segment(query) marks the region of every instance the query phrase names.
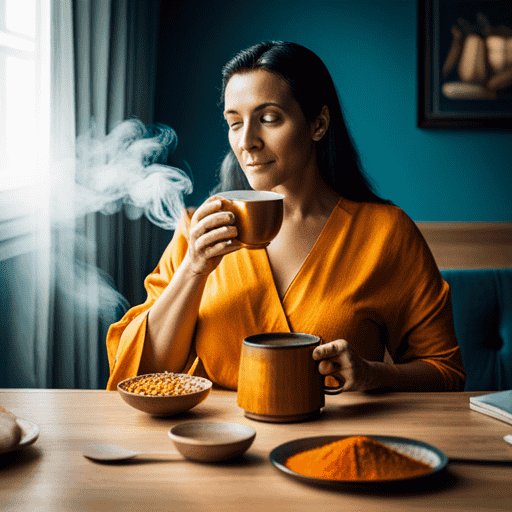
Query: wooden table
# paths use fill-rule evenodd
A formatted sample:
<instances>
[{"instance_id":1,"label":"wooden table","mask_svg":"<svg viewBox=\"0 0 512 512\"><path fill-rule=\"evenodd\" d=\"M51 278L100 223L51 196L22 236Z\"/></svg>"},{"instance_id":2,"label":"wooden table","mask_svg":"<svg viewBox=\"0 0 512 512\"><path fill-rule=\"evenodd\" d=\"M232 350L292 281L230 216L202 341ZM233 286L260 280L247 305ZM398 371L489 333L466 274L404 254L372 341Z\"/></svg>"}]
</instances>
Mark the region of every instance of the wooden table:
<instances>
[{"instance_id":1,"label":"wooden table","mask_svg":"<svg viewBox=\"0 0 512 512\"><path fill-rule=\"evenodd\" d=\"M116 392L80 390L0 390L0 404L20 417L36 423L40 429L39 439L30 447L0 456L0 510L29 512L136 511L256 511L357 510L368 511L461 511L512 510L512 448L502 437L512 432L512 426L469 409L469 397L480 393L404 393L374 394L350 393L327 397L321 418L314 421L292 424L277 424L257 422L246 418L236 404L236 392L214 390L204 402L189 412L173 418L155 418L133 409L124 403ZM355 434L392 435L418 439L436 446L453 459L473 459L469 461L452 460L441 477L425 486L404 485L403 489L374 492L358 492L322 488L306 485L278 471L269 460L269 451L282 443L298 438L328 434L350 435ZM206 464L185 460L178 454L166 432L177 422L196 421L229 421L249 424L257 429L256 439L247 453L236 461L213 464ZM81 448L96 441L118 444L137 451L169 451L169 457L140 459L108 465L90 461L81 455Z\"/></svg>"}]
</instances>

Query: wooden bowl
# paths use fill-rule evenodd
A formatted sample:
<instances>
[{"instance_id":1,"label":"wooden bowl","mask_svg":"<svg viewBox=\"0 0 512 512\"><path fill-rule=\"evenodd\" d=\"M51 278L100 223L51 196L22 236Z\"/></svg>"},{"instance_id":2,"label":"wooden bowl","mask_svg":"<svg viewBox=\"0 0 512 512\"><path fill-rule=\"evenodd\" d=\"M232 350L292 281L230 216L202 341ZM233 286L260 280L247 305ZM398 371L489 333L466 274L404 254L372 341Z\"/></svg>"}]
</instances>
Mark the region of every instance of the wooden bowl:
<instances>
[{"instance_id":1,"label":"wooden bowl","mask_svg":"<svg viewBox=\"0 0 512 512\"><path fill-rule=\"evenodd\" d=\"M235 214L235 222L238 232L237 239L249 249L259 249L267 246L270 242L278 233L282 224L284 207L284 195L268 191L236 190L223 192L217 195L231 200L231 203L225 202L222 208Z\"/></svg>"},{"instance_id":2,"label":"wooden bowl","mask_svg":"<svg viewBox=\"0 0 512 512\"><path fill-rule=\"evenodd\" d=\"M171 428L168 433L179 452L187 458L199 461L210 462L226 460L242 455L251 445L256 435L255 429L247 425L236 423L202 422L190 422L179 424Z\"/></svg>"},{"instance_id":3,"label":"wooden bowl","mask_svg":"<svg viewBox=\"0 0 512 512\"><path fill-rule=\"evenodd\" d=\"M212 382L205 378L181 374L170 373L158 374L159 373L142 375L124 380L118 384L117 389L122 399L130 406L143 412L156 416L169 416L184 412L196 406L206 399L210 392L212 387ZM191 390L189 393L181 395L160 395L154 396L137 394L126 390L126 386L147 377L154 377L157 376L167 376L171 377L176 376L190 383Z\"/></svg>"}]
</instances>

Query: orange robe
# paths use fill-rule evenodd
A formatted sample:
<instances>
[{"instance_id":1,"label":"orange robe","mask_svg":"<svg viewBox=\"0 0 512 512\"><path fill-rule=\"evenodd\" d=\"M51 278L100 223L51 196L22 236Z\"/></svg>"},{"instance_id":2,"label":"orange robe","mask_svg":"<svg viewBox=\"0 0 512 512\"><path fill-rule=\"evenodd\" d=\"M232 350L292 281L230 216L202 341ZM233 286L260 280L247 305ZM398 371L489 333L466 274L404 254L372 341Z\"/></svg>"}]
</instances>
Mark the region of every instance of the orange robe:
<instances>
[{"instance_id":1,"label":"orange robe","mask_svg":"<svg viewBox=\"0 0 512 512\"><path fill-rule=\"evenodd\" d=\"M455 335L449 286L443 279L421 234L411 219L397 206L353 202L342 198L335 207L309 255L281 300L276 289L266 250L241 250L225 256L214 272L208 277L198 315L192 351L183 372L204 374L217 385L233 390L237 388L238 367L243 339L250 335L267 332L304 332L320 336L324 342L345 338L360 356L368 360L383 361L385 346L396 364L420 359L436 367L443 377L446 391L463 389L465 377L460 350ZM137 375L145 338L147 312L166 287L186 254L190 215L185 212L157 267L144 281L148 295L146 302L130 309L120 321L110 327L107 339L110 373L107 389L114 390L120 380Z\"/></svg>"}]
</instances>

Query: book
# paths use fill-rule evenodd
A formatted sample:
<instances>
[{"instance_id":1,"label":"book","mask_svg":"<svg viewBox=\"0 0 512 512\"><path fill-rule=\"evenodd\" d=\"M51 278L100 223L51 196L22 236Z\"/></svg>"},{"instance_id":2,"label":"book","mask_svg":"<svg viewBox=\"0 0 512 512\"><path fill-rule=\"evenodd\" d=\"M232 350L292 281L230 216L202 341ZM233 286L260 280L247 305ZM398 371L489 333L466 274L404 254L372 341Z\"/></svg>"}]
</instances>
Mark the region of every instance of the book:
<instances>
[{"instance_id":1,"label":"book","mask_svg":"<svg viewBox=\"0 0 512 512\"><path fill-rule=\"evenodd\" d=\"M512 424L512 390L507 390L474 397L470 397L470 409L490 416L505 422Z\"/></svg>"}]
</instances>

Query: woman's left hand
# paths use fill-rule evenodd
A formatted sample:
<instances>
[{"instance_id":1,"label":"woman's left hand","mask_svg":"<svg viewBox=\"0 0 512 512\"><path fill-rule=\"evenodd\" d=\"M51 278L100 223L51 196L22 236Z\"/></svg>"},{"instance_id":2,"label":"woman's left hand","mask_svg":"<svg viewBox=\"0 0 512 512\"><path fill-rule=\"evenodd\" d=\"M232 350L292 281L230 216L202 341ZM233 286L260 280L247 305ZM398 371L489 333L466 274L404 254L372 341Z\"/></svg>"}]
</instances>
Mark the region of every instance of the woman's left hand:
<instances>
[{"instance_id":1,"label":"woman's left hand","mask_svg":"<svg viewBox=\"0 0 512 512\"><path fill-rule=\"evenodd\" d=\"M377 388L376 378L372 363L358 356L346 340L336 340L331 342L323 344L315 348L313 352L313 359L320 361L319 366L319 372L323 375L331 375L337 378L343 385L342 391L365 391Z\"/></svg>"}]
</instances>

